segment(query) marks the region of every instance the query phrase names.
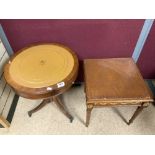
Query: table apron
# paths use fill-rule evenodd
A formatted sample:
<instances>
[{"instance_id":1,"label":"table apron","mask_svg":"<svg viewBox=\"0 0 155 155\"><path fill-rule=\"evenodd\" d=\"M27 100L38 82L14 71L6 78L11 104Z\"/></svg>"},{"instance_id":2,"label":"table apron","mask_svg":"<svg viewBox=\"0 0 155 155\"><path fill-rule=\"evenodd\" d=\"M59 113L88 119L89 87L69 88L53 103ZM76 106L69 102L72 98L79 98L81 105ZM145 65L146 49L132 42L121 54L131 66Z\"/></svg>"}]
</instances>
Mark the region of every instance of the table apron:
<instances>
[{"instance_id":1,"label":"table apron","mask_svg":"<svg viewBox=\"0 0 155 155\"><path fill-rule=\"evenodd\" d=\"M149 106L151 102L146 102L132 103L124 103L126 104L122 103L94 103L96 102L92 103L88 103L87 101L87 105L88 109L90 107L108 107L123 106L141 106L141 104L144 108L145 107Z\"/></svg>"}]
</instances>

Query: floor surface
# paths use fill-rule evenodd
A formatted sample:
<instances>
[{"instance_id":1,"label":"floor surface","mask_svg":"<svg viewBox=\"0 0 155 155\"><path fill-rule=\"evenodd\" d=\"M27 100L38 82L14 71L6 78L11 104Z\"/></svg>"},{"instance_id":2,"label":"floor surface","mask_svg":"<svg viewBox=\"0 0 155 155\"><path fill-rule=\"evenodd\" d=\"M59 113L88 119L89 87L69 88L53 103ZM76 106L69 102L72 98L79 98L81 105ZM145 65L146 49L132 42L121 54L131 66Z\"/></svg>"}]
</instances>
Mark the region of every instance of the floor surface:
<instances>
[{"instance_id":1,"label":"floor surface","mask_svg":"<svg viewBox=\"0 0 155 155\"><path fill-rule=\"evenodd\" d=\"M122 107L112 108L108 107L104 108L97 108L93 109L91 117L90 124L88 128L84 126L86 114L85 97L83 86L73 87L61 97L70 112L74 117L73 123L70 123L68 119L61 113L54 103L49 104L39 111L37 113L33 114L31 118L27 115L27 111L38 105L40 101L31 100L25 99L20 97L10 128L8 129L0 128L0 134L19 134L34 135L38 134L49 135L58 134L63 135L63 134L67 135L80 134L80 135L87 134L99 135L114 134L112 135L119 134L146 134L150 135L151 134L155 134L155 106L151 105L142 112L130 126L129 126L124 122L130 119L136 108L137 107Z\"/></svg>"}]
</instances>

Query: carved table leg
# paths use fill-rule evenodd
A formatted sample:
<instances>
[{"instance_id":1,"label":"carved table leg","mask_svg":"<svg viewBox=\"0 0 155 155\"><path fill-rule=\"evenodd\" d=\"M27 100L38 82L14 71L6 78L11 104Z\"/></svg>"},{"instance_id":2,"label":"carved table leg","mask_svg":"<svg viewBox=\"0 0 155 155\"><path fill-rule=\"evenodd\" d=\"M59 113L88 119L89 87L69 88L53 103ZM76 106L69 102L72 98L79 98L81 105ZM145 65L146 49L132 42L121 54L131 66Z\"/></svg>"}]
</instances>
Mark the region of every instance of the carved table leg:
<instances>
[{"instance_id":1,"label":"carved table leg","mask_svg":"<svg viewBox=\"0 0 155 155\"><path fill-rule=\"evenodd\" d=\"M93 105L87 105L86 119L86 127L88 127L90 119L92 108L93 110Z\"/></svg>"},{"instance_id":2,"label":"carved table leg","mask_svg":"<svg viewBox=\"0 0 155 155\"><path fill-rule=\"evenodd\" d=\"M135 119L143 109L144 108L147 106L143 106L143 103L140 107L139 105L131 118L128 123L129 126Z\"/></svg>"},{"instance_id":3,"label":"carved table leg","mask_svg":"<svg viewBox=\"0 0 155 155\"><path fill-rule=\"evenodd\" d=\"M44 99L38 106L33 109L29 111L28 112L29 117L33 116L32 115L32 113L36 112L45 106L46 104L51 102L51 100L49 99Z\"/></svg>"},{"instance_id":4,"label":"carved table leg","mask_svg":"<svg viewBox=\"0 0 155 155\"><path fill-rule=\"evenodd\" d=\"M64 105L60 100L59 98L55 96L54 98L53 96L53 100L57 106L58 106L61 111L62 112L63 112L65 116L67 116L70 120L71 123L73 120L73 118L66 109Z\"/></svg>"}]
</instances>

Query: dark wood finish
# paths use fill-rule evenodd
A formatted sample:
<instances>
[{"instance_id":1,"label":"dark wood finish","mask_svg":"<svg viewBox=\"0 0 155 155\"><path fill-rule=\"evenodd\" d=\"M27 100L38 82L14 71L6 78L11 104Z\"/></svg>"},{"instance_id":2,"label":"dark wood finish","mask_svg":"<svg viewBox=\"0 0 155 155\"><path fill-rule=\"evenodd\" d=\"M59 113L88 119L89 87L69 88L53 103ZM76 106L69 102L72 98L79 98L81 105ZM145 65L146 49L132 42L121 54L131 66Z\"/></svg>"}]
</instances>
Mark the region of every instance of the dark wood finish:
<instances>
[{"instance_id":1,"label":"dark wood finish","mask_svg":"<svg viewBox=\"0 0 155 155\"><path fill-rule=\"evenodd\" d=\"M49 99L44 99L38 106L33 109L29 111L28 112L29 117L31 117L33 113L34 113L41 109L47 104L51 102L51 100Z\"/></svg>"},{"instance_id":2,"label":"dark wood finish","mask_svg":"<svg viewBox=\"0 0 155 155\"><path fill-rule=\"evenodd\" d=\"M73 120L73 118L69 113L64 105L60 100L58 97L59 96L55 96L54 95L53 100L58 107L63 114L64 112L64 115L68 117L70 120L71 123Z\"/></svg>"},{"instance_id":3,"label":"dark wood finish","mask_svg":"<svg viewBox=\"0 0 155 155\"><path fill-rule=\"evenodd\" d=\"M90 105L87 105L86 116L86 127L88 127L90 119L92 108L93 110L93 105L89 106Z\"/></svg>"},{"instance_id":4,"label":"dark wood finish","mask_svg":"<svg viewBox=\"0 0 155 155\"><path fill-rule=\"evenodd\" d=\"M90 111L88 107L91 105L91 106L96 107L113 106L122 105L128 105L141 106L142 103L144 107L148 106L150 102L153 102L153 96L150 90L143 79L137 67L132 58L111 58L109 59L88 59L84 60L85 85L86 101L87 109L87 113L86 126L88 126L90 117ZM136 112L135 117L134 115L130 122L132 122L134 119L139 113L140 112ZM139 111L141 110L136 110Z\"/></svg>"},{"instance_id":5,"label":"dark wood finish","mask_svg":"<svg viewBox=\"0 0 155 155\"><path fill-rule=\"evenodd\" d=\"M31 116L32 114L33 113L39 110L46 105L49 101L50 100L54 99L56 103L63 112L70 120L72 123L73 117L68 113L69 112L64 110L66 110L63 105L56 96L57 96L63 93L69 89L72 85L76 79L78 72L79 62L78 64L78 59L75 53L69 48L61 44L57 43L41 43L37 44L33 44L22 49L15 53L5 65L4 70L4 76L7 82L14 90L17 94L25 98L32 99L43 99L43 102L38 106L32 110L28 112L28 115ZM57 83L53 85L47 86L52 88L52 90L47 90L47 87L37 88L31 88L23 86L19 84L18 85L18 81L14 81L11 77L9 70L11 63L18 54L31 47L38 46L40 45L56 45L64 48L69 52L70 52L73 57L74 61L74 65L72 70L68 76L64 79L62 80L65 84L66 85L58 89Z\"/></svg>"},{"instance_id":6,"label":"dark wood finish","mask_svg":"<svg viewBox=\"0 0 155 155\"><path fill-rule=\"evenodd\" d=\"M129 119L128 125L130 125L135 119L139 114L140 113L141 113L144 107L143 104L140 106L138 106L136 110L130 120Z\"/></svg>"},{"instance_id":7,"label":"dark wood finish","mask_svg":"<svg viewBox=\"0 0 155 155\"><path fill-rule=\"evenodd\" d=\"M67 110L63 103L61 101L58 96L53 96L53 97L45 99L36 107L33 109L29 111L28 112L29 117L31 117L33 113L34 113L43 108L45 105L54 101L55 103L58 107L63 114L64 112L64 115L68 117L71 123L73 121L73 117L71 115Z\"/></svg>"}]
</instances>

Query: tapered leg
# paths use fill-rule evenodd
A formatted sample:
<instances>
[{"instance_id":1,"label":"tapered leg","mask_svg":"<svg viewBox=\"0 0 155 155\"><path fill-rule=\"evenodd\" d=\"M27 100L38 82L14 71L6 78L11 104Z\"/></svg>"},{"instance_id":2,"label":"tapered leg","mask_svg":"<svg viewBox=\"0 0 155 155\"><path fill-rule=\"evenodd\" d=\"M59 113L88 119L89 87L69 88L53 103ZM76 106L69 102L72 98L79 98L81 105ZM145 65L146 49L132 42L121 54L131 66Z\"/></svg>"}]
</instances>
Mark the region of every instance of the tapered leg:
<instances>
[{"instance_id":1,"label":"tapered leg","mask_svg":"<svg viewBox=\"0 0 155 155\"><path fill-rule=\"evenodd\" d=\"M140 107L139 105L138 107L131 118L128 123L129 126L135 119L143 109L144 108L143 103Z\"/></svg>"},{"instance_id":2,"label":"tapered leg","mask_svg":"<svg viewBox=\"0 0 155 155\"><path fill-rule=\"evenodd\" d=\"M93 106L92 105L90 106L91 105L87 106L86 115L86 127L88 127L90 119L92 108L93 110Z\"/></svg>"},{"instance_id":3,"label":"tapered leg","mask_svg":"<svg viewBox=\"0 0 155 155\"><path fill-rule=\"evenodd\" d=\"M33 116L32 115L32 113L34 113L43 108L46 104L51 102L51 100L49 99L44 99L38 106L33 109L29 111L28 112L29 117Z\"/></svg>"},{"instance_id":4,"label":"tapered leg","mask_svg":"<svg viewBox=\"0 0 155 155\"><path fill-rule=\"evenodd\" d=\"M62 112L63 112L65 116L67 116L70 120L71 123L73 120L73 118L66 109L66 108L62 102L61 102L59 98L55 96L54 98L53 96L53 100L57 106L58 106L61 111Z\"/></svg>"}]
</instances>

